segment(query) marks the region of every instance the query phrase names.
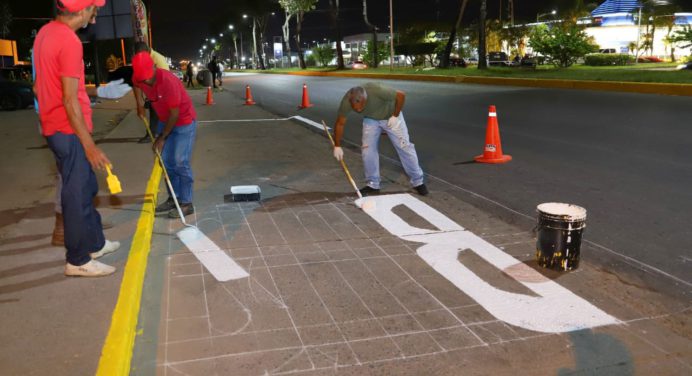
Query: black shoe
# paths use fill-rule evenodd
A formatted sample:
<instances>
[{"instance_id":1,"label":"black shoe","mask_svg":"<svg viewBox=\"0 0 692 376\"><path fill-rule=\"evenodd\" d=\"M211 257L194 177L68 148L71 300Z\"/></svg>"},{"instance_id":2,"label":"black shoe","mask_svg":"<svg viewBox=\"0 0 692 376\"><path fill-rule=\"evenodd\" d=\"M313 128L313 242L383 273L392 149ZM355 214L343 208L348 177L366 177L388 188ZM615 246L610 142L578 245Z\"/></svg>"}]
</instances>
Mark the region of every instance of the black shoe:
<instances>
[{"instance_id":1,"label":"black shoe","mask_svg":"<svg viewBox=\"0 0 692 376\"><path fill-rule=\"evenodd\" d=\"M194 213L194 208L192 203L180 203L180 208L182 212L183 216L186 216ZM176 207L172 208L168 213L168 217L171 218L180 218L180 215Z\"/></svg>"},{"instance_id":2,"label":"black shoe","mask_svg":"<svg viewBox=\"0 0 692 376\"><path fill-rule=\"evenodd\" d=\"M379 189L375 189L369 186L365 186L359 190L362 196L375 195L379 194L380 192L380 190Z\"/></svg>"},{"instance_id":3,"label":"black shoe","mask_svg":"<svg viewBox=\"0 0 692 376\"><path fill-rule=\"evenodd\" d=\"M173 208L175 208L175 204L171 196L164 202L155 208L155 213L157 213L157 214L170 211Z\"/></svg>"},{"instance_id":4,"label":"black shoe","mask_svg":"<svg viewBox=\"0 0 692 376\"><path fill-rule=\"evenodd\" d=\"M151 142L149 137L148 134L145 134L144 136L137 141L137 143L142 144L146 143L150 143Z\"/></svg>"},{"instance_id":5,"label":"black shoe","mask_svg":"<svg viewBox=\"0 0 692 376\"><path fill-rule=\"evenodd\" d=\"M428 195L429 192L425 184L422 184L413 188L417 191L418 194L424 196Z\"/></svg>"}]
</instances>

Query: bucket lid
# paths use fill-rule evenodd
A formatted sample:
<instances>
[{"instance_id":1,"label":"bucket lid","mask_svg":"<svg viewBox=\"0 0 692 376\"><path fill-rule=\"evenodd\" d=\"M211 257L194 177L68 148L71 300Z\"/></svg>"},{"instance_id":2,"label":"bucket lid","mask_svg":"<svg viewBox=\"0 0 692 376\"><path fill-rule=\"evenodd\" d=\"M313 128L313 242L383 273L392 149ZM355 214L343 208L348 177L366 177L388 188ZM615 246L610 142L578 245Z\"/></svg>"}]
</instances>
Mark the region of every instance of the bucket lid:
<instances>
[{"instance_id":1,"label":"bucket lid","mask_svg":"<svg viewBox=\"0 0 692 376\"><path fill-rule=\"evenodd\" d=\"M579 206L565 203L558 203L553 202L549 203L544 203L537 206L537 210L541 213L543 213L554 216L565 217L573 221L586 219L586 209Z\"/></svg>"}]
</instances>

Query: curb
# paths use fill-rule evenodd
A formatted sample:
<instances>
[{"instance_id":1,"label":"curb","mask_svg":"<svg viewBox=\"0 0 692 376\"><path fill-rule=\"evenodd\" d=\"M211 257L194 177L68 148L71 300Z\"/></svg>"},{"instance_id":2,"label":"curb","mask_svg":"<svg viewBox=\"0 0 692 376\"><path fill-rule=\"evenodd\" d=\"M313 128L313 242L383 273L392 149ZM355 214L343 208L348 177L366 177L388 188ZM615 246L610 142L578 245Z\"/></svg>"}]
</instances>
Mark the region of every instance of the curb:
<instances>
[{"instance_id":1,"label":"curb","mask_svg":"<svg viewBox=\"0 0 692 376\"><path fill-rule=\"evenodd\" d=\"M104 343L97 370L96 375L108 376L129 375L133 348L135 340L137 323L144 280L151 243L155 209L159 185L162 174L162 168L156 160L146 188L143 205L124 271L117 303L114 309L108 334Z\"/></svg>"},{"instance_id":2,"label":"curb","mask_svg":"<svg viewBox=\"0 0 692 376\"><path fill-rule=\"evenodd\" d=\"M461 76L430 75L390 74L368 73L329 72L300 71L296 72L275 73L271 72L258 72L265 74L279 74L305 76L358 78L375 79L420 81L429 82L464 83L491 85L516 86L561 89L571 89L605 91L684 96L692 96L692 84L652 83L574 80L539 79Z\"/></svg>"}]
</instances>

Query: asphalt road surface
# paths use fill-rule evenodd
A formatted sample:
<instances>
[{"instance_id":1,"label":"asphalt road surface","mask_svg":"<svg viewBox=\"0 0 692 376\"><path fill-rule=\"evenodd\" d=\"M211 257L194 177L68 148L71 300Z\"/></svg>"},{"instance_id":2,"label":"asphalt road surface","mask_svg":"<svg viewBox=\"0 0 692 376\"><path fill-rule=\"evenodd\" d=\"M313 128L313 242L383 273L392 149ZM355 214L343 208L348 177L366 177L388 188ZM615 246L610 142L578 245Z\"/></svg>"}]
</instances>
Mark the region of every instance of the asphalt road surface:
<instances>
[{"instance_id":1,"label":"asphalt road surface","mask_svg":"<svg viewBox=\"0 0 692 376\"><path fill-rule=\"evenodd\" d=\"M497 214L512 212L528 221L536 217L535 207L540 203L556 201L580 205L588 210L587 228L584 237L592 245L646 272L673 281L686 291L692 287L692 124L691 98L683 97L588 91L397 81L386 81L387 85L405 91L407 95L404 113L424 171L490 203L487 208ZM330 127L334 122L339 102L347 89L365 81L360 79L305 77L281 75L241 75L227 77L224 88L231 91L236 99L244 98L245 84L251 84L255 102L279 116L301 115L316 121L325 120ZM496 105L504 153L514 156L512 161L502 165L472 164L473 157L482 153L488 110L490 104ZM360 144L360 117L352 112L346 127L345 139ZM298 111L303 81L307 83L313 108ZM387 156L396 157L386 140L381 145L380 152Z\"/></svg>"}]
</instances>

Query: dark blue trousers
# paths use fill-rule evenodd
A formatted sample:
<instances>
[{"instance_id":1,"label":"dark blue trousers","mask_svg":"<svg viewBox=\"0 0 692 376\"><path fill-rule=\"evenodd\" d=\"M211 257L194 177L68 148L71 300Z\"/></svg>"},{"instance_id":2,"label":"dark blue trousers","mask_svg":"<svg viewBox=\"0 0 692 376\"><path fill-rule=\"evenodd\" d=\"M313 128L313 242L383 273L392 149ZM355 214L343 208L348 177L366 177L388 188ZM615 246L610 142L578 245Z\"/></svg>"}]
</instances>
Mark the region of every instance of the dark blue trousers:
<instances>
[{"instance_id":1,"label":"dark blue trousers","mask_svg":"<svg viewBox=\"0 0 692 376\"><path fill-rule=\"evenodd\" d=\"M94 207L93 200L98 192L98 185L96 177L86 157L81 143L76 135L57 133L46 138L49 148L53 151L62 179L62 191L61 195L65 237L66 261L71 264L79 266L85 264L91 260L90 253L100 250L105 245L105 239L102 228L101 217Z\"/></svg>"}]
</instances>

